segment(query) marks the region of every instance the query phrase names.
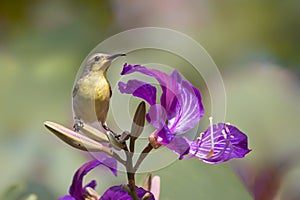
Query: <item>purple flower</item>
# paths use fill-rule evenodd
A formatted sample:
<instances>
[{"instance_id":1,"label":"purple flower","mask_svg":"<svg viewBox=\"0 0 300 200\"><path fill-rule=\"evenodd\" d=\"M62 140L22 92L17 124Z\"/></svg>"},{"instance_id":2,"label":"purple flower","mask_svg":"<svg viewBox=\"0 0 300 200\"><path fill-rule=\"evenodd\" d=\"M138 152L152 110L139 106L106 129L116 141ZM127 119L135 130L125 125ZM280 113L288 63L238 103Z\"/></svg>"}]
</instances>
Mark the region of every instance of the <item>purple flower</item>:
<instances>
[{"instance_id":1,"label":"purple flower","mask_svg":"<svg viewBox=\"0 0 300 200\"><path fill-rule=\"evenodd\" d=\"M196 157L205 162L213 164L224 162L233 158L239 158L243 157L250 152L247 146L247 136L237 129L236 127L224 124L213 125L211 120L211 127L203 133L197 140L193 141L179 134L189 131L196 125L202 117L204 113L204 109L202 104L200 92L187 80L183 80L179 73L175 69L170 75L155 69L149 69L140 65L131 65L125 64L121 75L125 75L136 72L139 72L155 78L159 82L162 92L159 103L156 99L156 88L148 83L133 79L128 81L127 83L119 82L119 88L120 92L130 94L143 99L151 105L146 116L149 123L157 129L150 141L154 138L155 142L159 145L163 145L180 155L179 159L191 157ZM186 156L188 154L191 156Z\"/></svg>"},{"instance_id":2,"label":"purple flower","mask_svg":"<svg viewBox=\"0 0 300 200\"><path fill-rule=\"evenodd\" d=\"M220 123L219 124L211 126L203 133L200 134L199 138L195 141L191 141L190 146L190 150L189 154L198 158L204 162L212 164L216 164L218 163L227 161L233 158L241 158L251 151L247 146L247 136L235 127L228 124Z\"/></svg>"},{"instance_id":3,"label":"purple flower","mask_svg":"<svg viewBox=\"0 0 300 200\"><path fill-rule=\"evenodd\" d=\"M181 139L181 137L177 137L177 135L188 131L194 127L202 117L204 113L204 109L202 104L200 92L191 83L186 80L183 80L179 73L175 69L170 75L155 69L147 69L146 67L139 65L134 65L134 66L125 64L122 72L120 73L123 75L129 74L135 72L139 72L155 78L159 82L162 92L159 104L156 99L156 88L148 83L137 80L129 80L127 83L119 82L119 90L123 93L132 94L143 99L149 103L150 107L146 117L150 124L157 128L155 135L157 142L161 145L165 145L180 155L188 154L189 145L186 141ZM180 148L171 144L176 141L176 142L180 142Z\"/></svg>"},{"instance_id":4,"label":"purple flower","mask_svg":"<svg viewBox=\"0 0 300 200\"><path fill-rule=\"evenodd\" d=\"M100 165L104 165L102 161L97 160L93 160L86 163L79 168L74 175L72 183L69 190L69 195L59 198L59 200L84 200L88 199L103 200L112 200L116 199L121 200L129 200L133 199L131 197L123 187L122 185L110 187L103 195L100 199L100 196L94 190L96 185L96 181L94 180L84 186L82 186L83 182L83 177L90 171L96 167ZM137 187L136 188L137 196L140 198L144 197L144 195L148 192L149 194L149 200L155 200L155 199L152 193L145 190L143 188ZM114 175L118 174L115 168L108 167L113 173ZM88 191L92 191L96 194L92 194Z\"/></svg>"},{"instance_id":5,"label":"purple flower","mask_svg":"<svg viewBox=\"0 0 300 200\"><path fill-rule=\"evenodd\" d=\"M123 188L124 186L122 185L118 185L120 186L113 186L108 189L103 195L100 199L101 200L117 200L115 199L122 200L132 200L132 198ZM142 188L143 187L137 187L136 185L136 190L138 198L141 199L142 199L147 192L147 191ZM150 195L148 199L146 200L155 200L154 195L149 192Z\"/></svg>"},{"instance_id":6,"label":"purple flower","mask_svg":"<svg viewBox=\"0 0 300 200\"><path fill-rule=\"evenodd\" d=\"M69 192L70 195L67 195L63 197L59 198L59 200L85 200L84 196L88 195L87 188L91 188L94 189L96 185L96 181L94 180L91 181L91 182L84 186L82 185L83 183L83 177L90 171L96 167L104 163L100 161L96 159L97 160L93 160L86 163L79 168L74 175L72 183L70 187ZM115 176L117 173L117 172L115 168L110 168L109 166L109 168L113 173Z\"/></svg>"}]
</instances>

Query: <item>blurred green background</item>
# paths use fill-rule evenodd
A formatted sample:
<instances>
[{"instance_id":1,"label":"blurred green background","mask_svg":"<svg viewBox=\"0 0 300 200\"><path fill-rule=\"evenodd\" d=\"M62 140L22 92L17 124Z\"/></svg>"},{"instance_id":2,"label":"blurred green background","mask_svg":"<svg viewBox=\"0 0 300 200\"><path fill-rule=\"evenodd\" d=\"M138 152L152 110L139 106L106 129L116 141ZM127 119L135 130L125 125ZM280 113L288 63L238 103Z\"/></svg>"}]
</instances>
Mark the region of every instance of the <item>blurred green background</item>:
<instances>
[{"instance_id":1,"label":"blurred green background","mask_svg":"<svg viewBox=\"0 0 300 200\"><path fill-rule=\"evenodd\" d=\"M232 0L224 1L186 1L174 0L158 1L119 0L105 1L76 1L16 0L12 1L0 1L0 131L0 154L1 162L0 199L21 199L34 192L42 200L54 199L67 193L74 171L89 158L64 144L46 130L42 124L46 119L72 126L71 93L75 76L81 63L86 56L99 42L121 31L136 27L155 26L171 28L189 35L199 42L206 49L218 66L224 78L227 97L227 120L249 135L249 146L253 150L246 159L213 166L194 160L179 161L166 168L152 173L162 176L161 199L252 199L251 194L259 199L300 199L300 169L299 165L300 141L299 133L300 95L299 86L300 63L300 15L299 11L300 2L291 0L241 1ZM103 192L109 185L122 183L126 179L119 180L102 171L92 172L98 181L98 191ZM206 96L205 86L198 85L196 80L191 80Z\"/></svg>"}]
</instances>

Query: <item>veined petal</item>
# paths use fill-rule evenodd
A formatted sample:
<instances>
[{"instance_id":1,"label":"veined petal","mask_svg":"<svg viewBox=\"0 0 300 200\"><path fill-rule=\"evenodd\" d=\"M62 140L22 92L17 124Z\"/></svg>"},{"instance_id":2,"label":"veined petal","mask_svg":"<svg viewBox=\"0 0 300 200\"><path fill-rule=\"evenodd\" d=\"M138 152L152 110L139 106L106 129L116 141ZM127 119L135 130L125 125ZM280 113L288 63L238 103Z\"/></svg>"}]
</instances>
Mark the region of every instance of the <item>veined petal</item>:
<instances>
[{"instance_id":1,"label":"veined petal","mask_svg":"<svg viewBox=\"0 0 300 200\"><path fill-rule=\"evenodd\" d=\"M169 127L172 132L177 134L178 133L183 133L193 128L199 121L203 116L204 114L204 110L200 93L198 89L194 87L193 87L191 83L185 80L182 80L182 81L179 88L178 103L179 109L178 107L179 113L175 117L170 123Z\"/></svg>"},{"instance_id":2,"label":"veined petal","mask_svg":"<svg viewBox=\"0 0 300 200\"><path fill-rule=\"evenodd\" d=\"M173 70L171 74L170 73L170 77L172 77L177 83L181 83L182 79L181 75L179 74L177 70Z\"/></svg>"},{"instance_id":3,"label":"veined petal","mask_svg":"<svg viewBox=\"0 0 300 200\"><path fill-rule=\"evenodd\" d=\"M125 64L123 68L122 75L129 74L135 72L139 72L144 74L150 76L154 77L159 83L162 89L162 94L160 100L161 105L165 108L166 113L168 121L167 120L168 127L173 134L182 133L187 131L194 127L202 117L204 113L201 96L199 91L197 88L193 87L191 83L187 81L182 79L181 75L175 70L169 75L165 73L155 69L149 69L143 66L139 65L131 65ZM156 122L152 119L152 124L157 128L162 128L157 126L157 124L162 122ZM146 116L149 122L149 115Z\"/></svg>"},{"instance_id":4,"label":"veined petal","mask_svg":"<svg viewBox=\"0 0 300 200\"><path fill-rule=\"evenodd\" d=\"M155 104L156 102L156 88L153 86L145 82L137 80L129 80L127 83L121 82L118 83L119 89L121 93L132 94L137 97L144 99L146 101L151 105Z\"/></svg>"},{"instance_id":5,"label":"veined petal","mask_svg":"<svg viewBox=\"0 0 300 200\"><path fill-rule=\"evenodd\" d=\"M178 85L175 79L167 74L159 70L155 69L149 69L143 66L139 65L134 65L134 66L127 64L125 64L121 73L121 75L132 74L130 73L138 72L152 77L156 79L159 83L162 89L161 104L166 110L168 115L168 119L169 119L173 118L176 114L176 109L178 89Z\"/></svg>"},{"instance_id":6,"label":"veined petal","mask_svg":"<svg viewBox=\"0 0 300 200\"><path fill-rule=\"evenodd\" d=\"M201 135L198 140L191 142L190 147L190 151L189 153L197 157L204 162L211 164L215 164L227 161L233 158L241 158L251 151L248 149L247 136L235 127L233 126L222 123L216 124L218 125L213 125L213 143L212 145L210 127Z\"/></svg>"}]
</instances>

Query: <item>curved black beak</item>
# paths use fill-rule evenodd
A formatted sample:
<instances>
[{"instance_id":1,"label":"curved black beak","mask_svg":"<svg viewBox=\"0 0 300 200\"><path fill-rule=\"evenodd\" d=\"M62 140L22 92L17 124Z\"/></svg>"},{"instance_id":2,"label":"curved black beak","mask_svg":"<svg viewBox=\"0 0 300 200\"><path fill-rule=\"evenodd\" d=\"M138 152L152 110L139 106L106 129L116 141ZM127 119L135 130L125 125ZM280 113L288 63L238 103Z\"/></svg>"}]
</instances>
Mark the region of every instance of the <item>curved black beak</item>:
<instances>
[{"instance_id":1,"label":"curved black beak","mask_svg":"<svg viewBox=\"0 0 300 200\"><path fill-rule=\"evenodd\" d=\"M114 54L107 57L107 59L112 60L118 57L122 56L126 56L126 54L121 53L119 54Z\"/></svg>"}]
</instances>

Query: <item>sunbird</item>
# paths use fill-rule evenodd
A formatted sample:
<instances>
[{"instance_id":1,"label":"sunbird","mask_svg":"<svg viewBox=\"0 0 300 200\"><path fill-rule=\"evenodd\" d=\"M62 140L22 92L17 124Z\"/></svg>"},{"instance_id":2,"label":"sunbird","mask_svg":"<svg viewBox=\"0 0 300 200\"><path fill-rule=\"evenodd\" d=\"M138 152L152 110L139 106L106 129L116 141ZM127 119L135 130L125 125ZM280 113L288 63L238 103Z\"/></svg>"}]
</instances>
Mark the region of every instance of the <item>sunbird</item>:
<instances>
[{"instance_id":1,"label":"sunbird","mask_svg":"<svg viewBox=\"0 0 300 200\"><path fill-rule=\"evenodd\" d=\"M106 130L109 130L106 123L107 114L109 109L109 104L112 93L110 84L106 77L106 73L112 62L115 58L122 56L126 56L126 54L112 54L96 53L89 57L86 61L83 70L76 83L73 89L72 100L73 105L74 123L73 129L78 132L80 127L85 123L92 123L97 121L101 123L102 127Z\"/></svg>"}]
</instances>

